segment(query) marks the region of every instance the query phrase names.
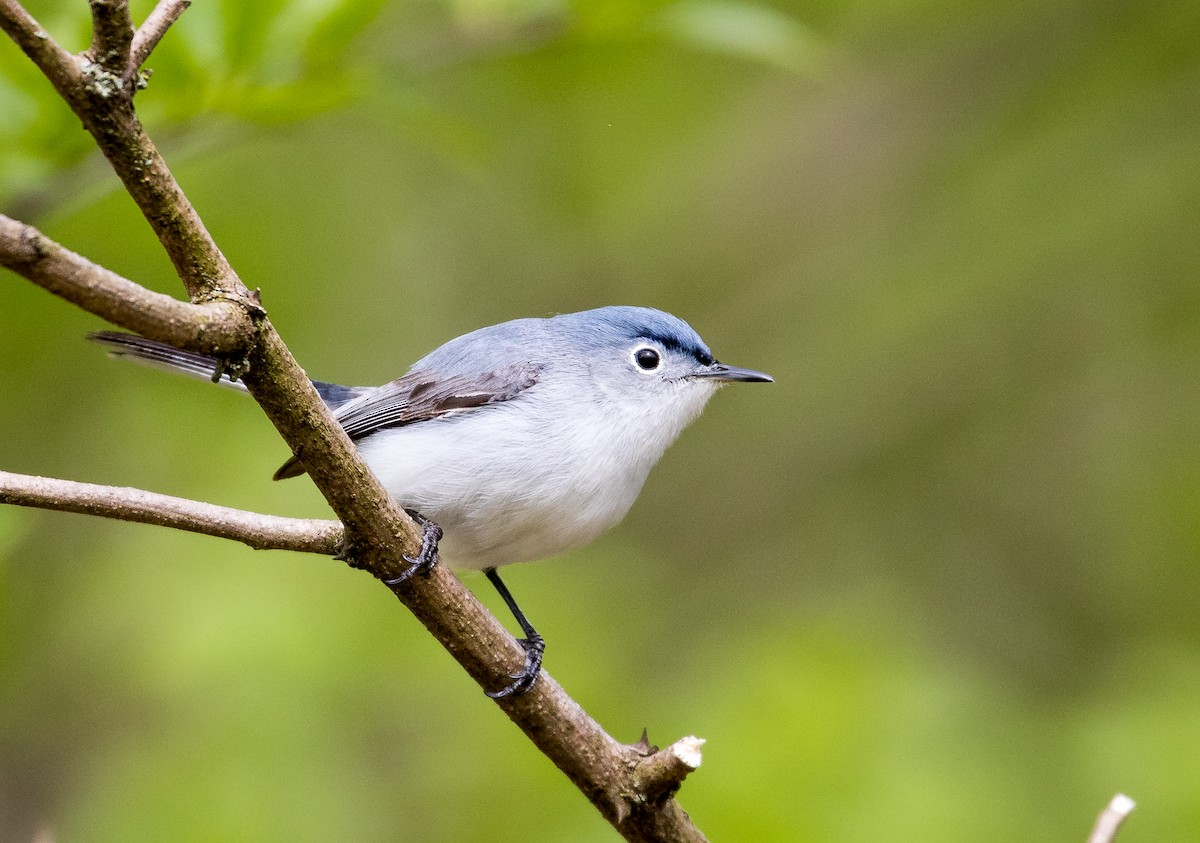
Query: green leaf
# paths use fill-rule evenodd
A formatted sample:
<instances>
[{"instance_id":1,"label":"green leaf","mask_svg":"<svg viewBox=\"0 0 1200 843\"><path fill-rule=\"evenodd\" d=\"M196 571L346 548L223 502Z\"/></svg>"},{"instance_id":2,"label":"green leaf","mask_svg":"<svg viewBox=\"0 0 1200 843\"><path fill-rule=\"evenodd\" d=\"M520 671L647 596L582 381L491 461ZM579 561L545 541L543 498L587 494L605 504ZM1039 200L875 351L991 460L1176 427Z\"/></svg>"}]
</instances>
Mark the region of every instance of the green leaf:
<instances>
[{"instance_id":1,"label":"green leaf","mask_svg":"<svg viewBox=\"0 0 1200 843\"><path fill-rule=\"evenodd\" d=\"M730 0L682 0L665 8L652 18L652 27L692 47L728 54L763 62L796 72L810 73L815 71L821 60L822 48L815 34L801 22L778 11L764 6Z\"/></svg>"}]
</instances>

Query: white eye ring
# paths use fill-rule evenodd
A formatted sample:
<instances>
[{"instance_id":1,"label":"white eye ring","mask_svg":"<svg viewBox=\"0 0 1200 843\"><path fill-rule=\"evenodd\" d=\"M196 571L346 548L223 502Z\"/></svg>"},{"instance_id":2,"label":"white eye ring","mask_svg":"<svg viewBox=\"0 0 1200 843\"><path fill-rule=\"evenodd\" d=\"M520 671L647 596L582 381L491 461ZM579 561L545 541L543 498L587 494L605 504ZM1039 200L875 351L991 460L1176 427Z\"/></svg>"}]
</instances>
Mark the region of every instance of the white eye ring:
<instances>
[{"instance_id":1,"label":"white eye ring","mask_svg":"<svg viewBox=\"0 0 1200 843\"><path fill-rule=\"evenodd\" d=\"M662 355L657 349L647 346L643 346L634 350L632 354L632 360L635 366L640 370L646 372L653 372L661 368L662 362Z\"/></svg>"}]
</instances>

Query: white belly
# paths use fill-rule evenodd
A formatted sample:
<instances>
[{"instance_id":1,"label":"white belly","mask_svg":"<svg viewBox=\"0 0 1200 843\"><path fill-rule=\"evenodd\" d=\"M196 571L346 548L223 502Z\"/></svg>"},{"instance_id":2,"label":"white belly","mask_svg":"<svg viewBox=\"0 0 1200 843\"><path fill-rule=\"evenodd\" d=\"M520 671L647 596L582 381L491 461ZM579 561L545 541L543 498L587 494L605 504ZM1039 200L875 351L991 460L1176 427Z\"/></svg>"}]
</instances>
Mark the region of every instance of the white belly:
<instances>
[{"instance_id":1,"label":"white belly","mask_svg":"<svg viewBox=\"0 0 1200 843\"><path fill-rule=\"evenodd\" d=\"M587 543L618 522L632 505L657 457L647 460L631 449L610 420L593 428L555 426L554 433L529 429L519 416L498 407L376 433L358 443L364 459L397 501L436 522L445 532L440 547L441 558L452 567L480 569L545 558Z\"/></svg>"}]
</instances>

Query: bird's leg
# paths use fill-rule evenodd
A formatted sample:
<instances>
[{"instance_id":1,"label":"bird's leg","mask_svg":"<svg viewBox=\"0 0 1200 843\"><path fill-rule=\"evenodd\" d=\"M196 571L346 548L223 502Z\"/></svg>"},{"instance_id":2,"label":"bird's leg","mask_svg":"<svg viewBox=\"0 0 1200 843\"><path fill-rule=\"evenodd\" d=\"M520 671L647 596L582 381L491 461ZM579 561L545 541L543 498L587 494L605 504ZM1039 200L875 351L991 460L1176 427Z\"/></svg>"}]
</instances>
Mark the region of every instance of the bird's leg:
<instances>
[{"instance_id":1,"label":"bird's leg","mask_svg":"<svg viewBox=\"0 0 1200 843\"><path fill-rule=\"evenodd\" d=\"M531 689L540 671L545 647L545 641L528 620L499 576L495 568L485 569L485 575L499 593L523 631L525 637L518 640L525 652L525 663L518 673L508 675L513 681L498 691L486 692L489 697L496 699L524 694Z\"/></svg>"},{"instance_id":2,"label":"bird's leg","mask_svg":"<svg viewBox=\"0 0 1200 843\"><path fill-rule=\"evenodd\" d=\"M438 562L438 543L442 537L442 530L437 524L411 509L405 509L406 513L422 528L422 543L420 551L415 558L406 555L402 557L410 565L395 578L383 580L384 584L393 588L407 581L417 574L427 577Z\"/></svg>"}]
</instances>

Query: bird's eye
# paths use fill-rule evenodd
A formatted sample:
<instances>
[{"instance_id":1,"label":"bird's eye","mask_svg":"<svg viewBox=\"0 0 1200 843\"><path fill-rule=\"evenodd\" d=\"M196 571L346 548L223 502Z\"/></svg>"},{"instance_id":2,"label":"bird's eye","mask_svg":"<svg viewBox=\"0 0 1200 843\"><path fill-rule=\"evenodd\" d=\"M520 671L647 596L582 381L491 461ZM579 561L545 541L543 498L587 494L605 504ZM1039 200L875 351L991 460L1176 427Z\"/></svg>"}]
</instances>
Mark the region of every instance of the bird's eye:
<instances>
[{"instance_id":1,"label":"bird's eye","mask_svg":"<svg viewBox=\"0 0 1200 843\"><path fill-rule=\"evenodd\" d=\"M652 348L643 347L636 350L633 355L633 360L639 368L645 371L653 371L659 368L661 364L661 357L658 351Z\"/></svg>"}]
</instances>

